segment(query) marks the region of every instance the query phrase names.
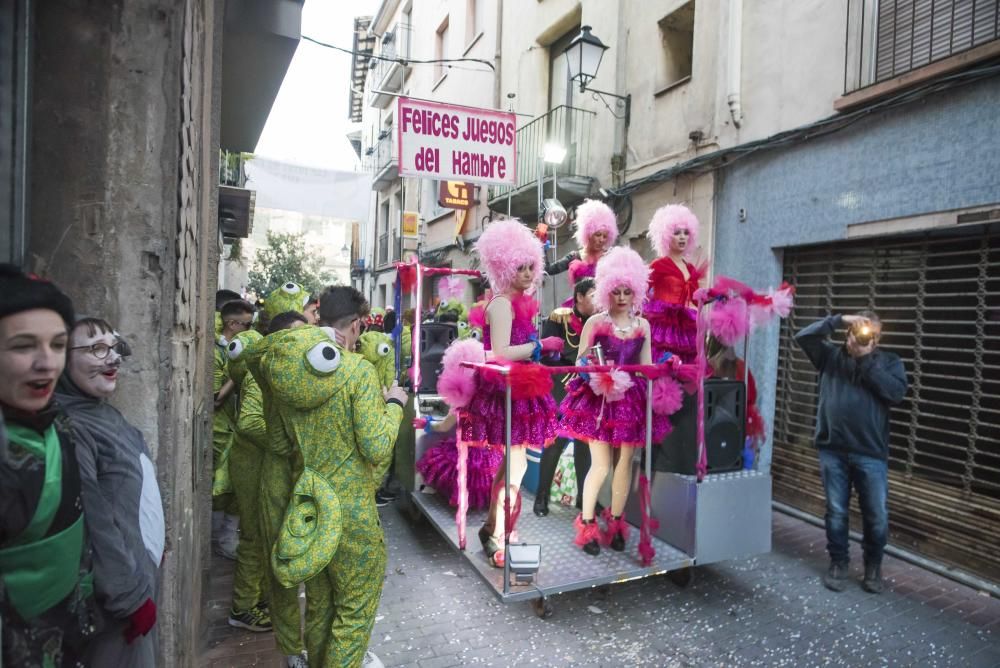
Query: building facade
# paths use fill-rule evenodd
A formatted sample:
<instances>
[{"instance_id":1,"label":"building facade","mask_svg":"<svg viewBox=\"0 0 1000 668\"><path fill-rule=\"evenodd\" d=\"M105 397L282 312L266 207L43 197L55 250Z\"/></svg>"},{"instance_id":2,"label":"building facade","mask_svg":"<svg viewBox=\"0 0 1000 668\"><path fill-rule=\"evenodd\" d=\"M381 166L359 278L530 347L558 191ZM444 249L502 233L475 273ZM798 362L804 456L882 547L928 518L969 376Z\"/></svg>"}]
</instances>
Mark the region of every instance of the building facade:
<instances>
[{"instance_id":1,"label":"building facade","mask_svg":"<svg viewBox=\"0 0 1000 668\"><path fill-rule=\"evenodd\" d=\"M821 515L822 496L811 439L815 408L814 377L790 340L793 331L830 310L881 310L888 326L884 344L902 355L914 389L894 413L890 464L893 543L997 581L1000 563L983 548L1000 538L1000 449L1000 388L991 379L996 360L1000 173L997 162L998 2L943 0L749 3L744 0L558 1L497 3L496 47L492 105L486 81L463 83L465 102L518 112L518 183L512 188L483 188L491 217L511 215L535 225L541 198L556 197L570 211L586 197L603 197L618 213L622 241L652 259L644 235L654 210L667 203L686 203L701 219L700 257L709 260L712 274L733 276L762 290L786 280L799 285L799 306L792 318L757 335L748 351L769 433L757 465L774 473L776 500ZM586 25L608 47L586 92L568 78L565 49ZM454 3L413 0L410 4L385 2L373 26L388 26L382 10L400 18L434 16L419 43L439 45L442 25L451 33L455 17L440 21ZM427 90L408 83L423 66L414 65L402 91L443 102L456 102L447 76ZM546 278L543 304L549 308L569 294L568 281L558 276ZM574 247L569 224L550 232L552 258ZM445 241L425 214L425 249ZM543 162L545 144L566 149L561 163ZM449 250L452 263L468 262L457 249Z\"/></svg>"}]
</instances>

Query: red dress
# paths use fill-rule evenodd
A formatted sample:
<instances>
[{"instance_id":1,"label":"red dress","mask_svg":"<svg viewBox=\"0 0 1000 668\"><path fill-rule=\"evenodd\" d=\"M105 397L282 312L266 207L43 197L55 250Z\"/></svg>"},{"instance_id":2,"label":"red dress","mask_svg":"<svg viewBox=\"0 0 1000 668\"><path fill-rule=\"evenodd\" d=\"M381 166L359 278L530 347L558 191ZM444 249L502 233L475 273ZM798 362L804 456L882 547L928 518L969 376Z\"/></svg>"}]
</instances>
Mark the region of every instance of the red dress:
<instances>
[{"instance_id":1,"label":"red dress","mask_svg":"<svg viewBox=\"0 0 1000 668\"><path fill-rule=\"evenodd\" d=\"M642 313L650 325L653 361L658 361L666 351L679 356L684 363L694 363L696 356L696 343L697 333L696 312L692 307L693 294L698 288L699 270L689 262L683 261L689 275L686 279L677 264L669 257L662 257L650 263L649 289Z\"/></svg>"}]
</instances>

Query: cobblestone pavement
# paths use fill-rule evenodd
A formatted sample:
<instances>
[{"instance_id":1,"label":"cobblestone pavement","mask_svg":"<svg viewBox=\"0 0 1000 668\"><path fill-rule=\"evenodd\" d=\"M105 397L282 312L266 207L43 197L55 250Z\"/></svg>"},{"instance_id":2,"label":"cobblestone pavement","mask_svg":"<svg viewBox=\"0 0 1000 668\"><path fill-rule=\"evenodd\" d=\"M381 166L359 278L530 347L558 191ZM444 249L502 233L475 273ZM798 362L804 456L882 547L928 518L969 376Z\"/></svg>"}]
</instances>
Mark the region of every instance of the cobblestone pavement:
<instances>
[{"instance_id":1,"label":"cobblestone pavement","mask_svg":"<svg viewBox=\"0 0 1000 668\"><path fill-rule=\"evenodd\" d=\"M554 615L546 620L536 617L528 603L502 604L468 564L426 522L413 524L392 507L381 510L389 553L386 583L370 646L387 666L447 667L532 665L543 666L1000 666L1000 601L888 556L883 567L888 589L878 597L860 589L860 550L854 544L853 585L840 595L824 589L819 579L827 564L823 530L777 512L773 517L773 551L752 559L696 568L692 582L684 589L663 576L553 597ZM225 626L232 563L217 559L212 568L209 644L203 666L280 666L270 635L248 634Z\"/></svg>"}]
</instances>

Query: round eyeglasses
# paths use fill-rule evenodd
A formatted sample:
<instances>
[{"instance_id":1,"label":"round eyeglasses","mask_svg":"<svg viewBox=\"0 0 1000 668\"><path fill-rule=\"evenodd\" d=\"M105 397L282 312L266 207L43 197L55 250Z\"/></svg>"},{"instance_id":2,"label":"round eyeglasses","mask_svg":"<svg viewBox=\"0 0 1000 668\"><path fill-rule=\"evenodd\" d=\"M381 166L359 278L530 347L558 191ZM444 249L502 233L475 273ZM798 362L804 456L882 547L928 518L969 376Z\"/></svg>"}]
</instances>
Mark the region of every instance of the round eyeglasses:
<instances>
[{"instance_id":1,"label":"round eyeglasses","mask_svg":"<svg viewBox=\"0 0 1000 668\"><path fill-rule=\"evenodd\" d=\"M131 348L125 341L120 340L111 345L101 342L99 342L86 346L71 347L70 350L88 350L92 355L98 359L105 359L112 349L121 357L127 357L131 355Z\"/></svg>"}]
</instances>

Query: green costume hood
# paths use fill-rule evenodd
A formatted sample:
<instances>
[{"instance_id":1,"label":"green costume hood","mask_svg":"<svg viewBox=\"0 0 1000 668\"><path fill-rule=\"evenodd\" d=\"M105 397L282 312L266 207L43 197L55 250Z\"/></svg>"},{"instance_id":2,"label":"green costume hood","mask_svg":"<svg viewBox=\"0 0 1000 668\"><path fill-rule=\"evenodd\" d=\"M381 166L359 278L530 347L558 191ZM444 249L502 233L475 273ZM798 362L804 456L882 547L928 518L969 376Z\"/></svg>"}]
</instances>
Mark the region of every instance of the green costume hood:
<instances>
[{"instance_id":1,"label":"green costume hood","mask_svg":"<svg viewBox=\"0 0 1000 668\"><path fill-rule=\"evenodd\" d=\"M249 330L237 334L229 344L226 350L228 358L228 373L230 378L239 386L242 382L244 377L248 371L246 364L246 358L243 353L264 337L260 333L254 330Z\"/></svg>"},{"instance_id":2,"label":"green costume hood","mask_svg":"<svg viewBox=\"0 0 1000 668\"><path fill-rule=\"evenodd\" d=\"M310 295L301 285L293 282L286 282L280 287L272 291L265 300L263 309L268 320L273 319L278 314L290 311L302 313Z\"/></svg>"},{"instance_id":3,"label":"green costume hood","mask_svg":"<svg viewBox=\"0 0 1000 668\"><path fill-rule=\"evenodd\" d=\"M395 364L394 345L390 335L380 332L371 331L361 334L359 342L360 354L375 367L380 383L385 387L390 387L395 377Z\"/></svg>"}]
</instances>

